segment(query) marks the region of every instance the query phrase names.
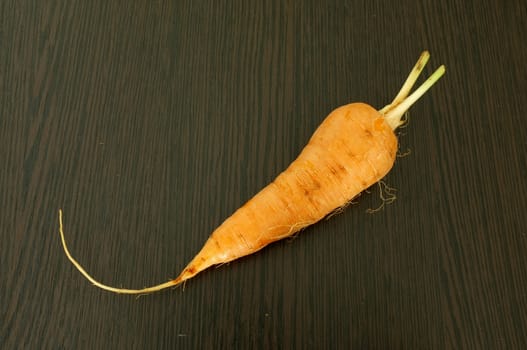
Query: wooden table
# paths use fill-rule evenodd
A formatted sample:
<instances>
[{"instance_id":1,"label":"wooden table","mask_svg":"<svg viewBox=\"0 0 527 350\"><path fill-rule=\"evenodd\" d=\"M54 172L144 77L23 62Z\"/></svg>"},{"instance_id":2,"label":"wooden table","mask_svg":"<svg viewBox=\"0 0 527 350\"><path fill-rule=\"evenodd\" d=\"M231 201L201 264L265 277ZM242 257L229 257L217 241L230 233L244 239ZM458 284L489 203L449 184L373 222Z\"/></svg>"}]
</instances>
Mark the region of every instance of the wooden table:
<instances>
[{"instance_id":1,"label":"wooden table","mask_svg":"<svg viewBox=\"0 0 527 350\"><path fill-rule=\"evenodd\" d=\"M462 349L527 349L527 93L527 8L524 1L356 1L268 1L251 4L245 1L21 1L7 0L0 3L0 235L0 347L4 349L349 349ZM179 288L139 298L112 294L91 286L65 258L58 233L58 208L63 208L66 235L73 255L98 279L110 285L138 288L174 278L199 249L215 227L280 172L296 157L320 122L335 107L359 100L380 108L392 100L422 50L431 50L431 59L423 76L444 62L448 73L410 110L409 125L399 133L401 157L384 181L396 189L397 201L370 215L366 209L380 206L379 188L375 185L344 212L307 229L293 239L278 242L251 256L206 272Z\"/></svg>"}]
</instances>

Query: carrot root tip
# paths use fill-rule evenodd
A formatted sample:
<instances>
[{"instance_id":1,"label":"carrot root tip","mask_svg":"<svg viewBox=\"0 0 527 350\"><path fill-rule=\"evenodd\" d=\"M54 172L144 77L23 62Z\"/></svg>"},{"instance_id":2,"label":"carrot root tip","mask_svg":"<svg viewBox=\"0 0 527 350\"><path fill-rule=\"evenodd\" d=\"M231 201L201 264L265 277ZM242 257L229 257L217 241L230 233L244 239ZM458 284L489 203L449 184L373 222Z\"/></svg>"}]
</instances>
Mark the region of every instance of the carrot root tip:
<instances>
[{"instance_id":1,"label":"carrot root tip","mask_svg":"<svg viewBox=\"0 0 527 350\"><path fill-rule=\"evenodd\" d=\"M132 294L140 296L165 289L171 287L175 286L179 283L176 283L172 280L158 285L141 289L129 289L112 287L104 284L94 279L71 254L67 246L64 233L63 224L63 214L61 209L59 209L59 233L61 237L62 246L65 253L67 257L70 261L84 277L90 281L93 285L101 289L120 294Z\"/></svg>"}]
</instances>

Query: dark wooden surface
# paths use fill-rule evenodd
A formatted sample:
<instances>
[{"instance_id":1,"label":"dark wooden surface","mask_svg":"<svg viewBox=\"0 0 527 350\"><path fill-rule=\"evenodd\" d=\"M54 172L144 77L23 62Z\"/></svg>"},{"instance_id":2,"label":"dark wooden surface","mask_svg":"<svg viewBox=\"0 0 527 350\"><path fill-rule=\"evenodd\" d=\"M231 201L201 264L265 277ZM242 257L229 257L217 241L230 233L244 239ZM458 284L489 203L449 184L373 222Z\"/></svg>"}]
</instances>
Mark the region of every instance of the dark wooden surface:
<instances>
[{"instance_id":1,"label":"dark wooden surface","mask_svg":"<svg viewBox=\"0 0 527 350\"><path fill-rule=\"evenodd\" d=\"M39 348L90 349L104 348L203 349L338 348L527 349L527 125L527 8L524 1L466 1L380 2L367 0L317 1L265 1L250 5L245 1L6 1L0 2L0 274L0 347L4 349ZM294 239L276 243L251 257L205 272L182 288L139 298L111 294L91 286L66 259L59 242L57 211L64 208L66 234L73 254L97 278L108 284L135 288L162 282L177 275L218 224L287 166L300 151L318 124L334 107L361 100L379 108L392 99L423 48L432 54L425 76L442 62L448 67L445 77L411 109L409 126L400 135L401 152L412 151L398 160L385 182L397 189L397 201L372 215L365 211L381 204L376 186L341 214L309 228Z\"/></svg>"}]
</instances>

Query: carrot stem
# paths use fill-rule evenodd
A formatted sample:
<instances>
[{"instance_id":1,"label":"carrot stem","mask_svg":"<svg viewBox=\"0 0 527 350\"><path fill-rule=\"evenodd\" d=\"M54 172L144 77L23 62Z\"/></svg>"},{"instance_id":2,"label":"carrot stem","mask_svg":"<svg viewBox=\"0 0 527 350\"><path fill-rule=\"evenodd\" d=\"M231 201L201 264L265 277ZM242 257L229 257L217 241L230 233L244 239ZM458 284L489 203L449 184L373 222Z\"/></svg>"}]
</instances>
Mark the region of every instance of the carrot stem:
<instances>
[{"instance_id":1,"label":"carrot stem","mask_svg":"<svg viewBox=\"0 0 527 350\"><path fill-rule=\"evenodd\" d=\"M171 287L172 287L178 284L172 280L158 285L141 289L124 289L112 287L99 282L92 277L81 265L77 260L75 260L69 251L66 242L63 228L62 211L63 210L59 209L59 231L61 238L63 248L65 253L68 258L72 263L80 272L83 276L89 280L92 284L102 289L112 292L123 294L146 294L150 293Z\"/></svg>"},{"instance_id":2,"label":"carrot stem","mask_svg":"<svg viewBox=\"0 0 527 350\"><path fill-rule=\"evenodd\" d=\"M407 110L425 93L442 77L446 69L444 65L441 65L422 85L409 96L407 97L400 103L392 109L385 113L385 120L394 130L398 127L403 124L402 117Z\"/></svg>"},{"instance_id":3,"label":"carrot stem","mask_svg":"<svg viewBox=\"0 0 527 350\"><path fill-rule=\"evenodd\" d=\"M384 114L395 107L400 103L407 97L418 78L423 69L428 61L430 57L430 53L428 51L424 51L421 55L411 71L407 79L399 92L392 102L379 111L382 114Z\"/></svg>"}]
</instances>

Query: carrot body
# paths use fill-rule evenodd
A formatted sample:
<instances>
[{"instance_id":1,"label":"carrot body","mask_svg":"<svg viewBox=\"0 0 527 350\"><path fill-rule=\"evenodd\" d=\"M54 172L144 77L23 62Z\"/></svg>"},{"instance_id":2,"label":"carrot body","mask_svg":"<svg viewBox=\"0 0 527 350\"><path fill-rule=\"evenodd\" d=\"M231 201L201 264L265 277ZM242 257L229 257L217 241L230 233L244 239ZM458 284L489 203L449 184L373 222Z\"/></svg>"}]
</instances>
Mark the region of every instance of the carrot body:
<instances>
[{"instance_id":1,"label":"carrot body","mask_svg":"<svg viewBox=\"0 0 527 350\"><path fill-rule=\"evenodd\" d=\"M198 253L177 278L156 286L140 289L123 289L105 285L92 278L71 255L66 244L63 231L62 213L59 209L60 233L64 250L68 258L87 279L100 288L117 293L136 294L149 293L177 285L193 277L202 271L214 265L226 263L258 251L268 244L292 235L305 227L317 222L335 210L346 205L358 194L383 178L394 165L398 144L394 130L403 123L402 117L406 110L426 92L445 72L444 66L440 66L425 83L410 95L411 89L430 55L424 51L394 101L378 111L365 103L353 103L337 108L326 117L297 158L272 182L241 207L215 230Z\"/></svg>"},{"instance_id":2,"label":"carrot body","mask_svg":"<svg viewBox=\"0 0 527 350\"><path fill-rule=\"evenodd\" d=\"M292 235L303 228L320 220L336 209L346 205L349 201L361 192L384 177L394 164L397 148L397 138L380 113L369 105L362 103L353 103L335 109L320 125L296 160L270 184L264 188L226 220L214 231L201 250L176 279L173 283L179 283L192 277L210 266L228 262L253 253L273 242Z\"/></svg>"}]
</instances>

